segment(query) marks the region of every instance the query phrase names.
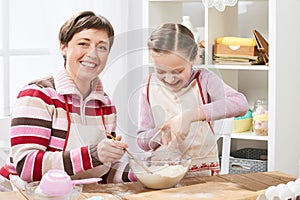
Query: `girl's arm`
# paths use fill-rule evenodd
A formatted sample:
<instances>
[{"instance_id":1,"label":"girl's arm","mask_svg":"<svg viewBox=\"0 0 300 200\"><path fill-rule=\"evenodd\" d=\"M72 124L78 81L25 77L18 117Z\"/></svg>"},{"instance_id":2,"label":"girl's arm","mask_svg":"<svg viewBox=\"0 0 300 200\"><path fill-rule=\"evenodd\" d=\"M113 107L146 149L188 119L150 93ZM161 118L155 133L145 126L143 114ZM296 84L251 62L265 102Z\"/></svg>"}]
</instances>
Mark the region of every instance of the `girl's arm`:
<instances>
[{"instance_id":1,"label":"girl's arm","mask_svg":"<svg viewBox=\"0 0 300 200\"><path fill-rule=\"evenodd\" d=\"M208 70L201 70L200 78L200 82L202 87L204 97L207 103L199 108L203 111L206 121L211 121L226 118L242 116L248 111L249 107L246 97L241 93L235 90L223 82L221 78L214 73Z\"/></svg>"},{"instance_id":2,"label":"girl's arm","mask_svg":"<svg viewBox=\"0 0 300 200\"><path fill-rule=\"evenodd\" d=\"M140 148L146 151L150 150L155 149L160 146L161 137L158 133L157 134L158 130L155 125L154 119L152 113L151 107L148 101L146 93L146 87L141 90L139 101L139 117L138 124L137 139L137 143Z\"/></svg>"}]
</instances>

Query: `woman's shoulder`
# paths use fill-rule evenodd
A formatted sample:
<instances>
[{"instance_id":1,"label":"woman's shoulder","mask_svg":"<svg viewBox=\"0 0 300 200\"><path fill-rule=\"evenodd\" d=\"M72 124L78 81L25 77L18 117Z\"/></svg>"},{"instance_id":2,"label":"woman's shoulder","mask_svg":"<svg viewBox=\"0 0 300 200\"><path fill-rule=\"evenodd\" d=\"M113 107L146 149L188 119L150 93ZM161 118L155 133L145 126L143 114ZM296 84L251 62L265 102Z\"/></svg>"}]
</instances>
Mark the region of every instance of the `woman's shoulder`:
<instances>
[{"instance_id":1,"label":"woman's shoulder","mask_svg":"<svg viewBox=\"0 0 300 200\"><path fill-rule=\"evenodd\" d=\"M56 93L55 91L55 87L54 80L52 76L48 76L50 77L46 77L34 80L25 85L19 92L18 96L17 97L18 99L24 97L30 98L32 101L33 99L32 98L34 98L39 99L37 98L44 99L51 99L51 96L56 96L58 95L52 93Z\"/></svg>"},{"instance_id":2,"label":"woman's shoulder","mask_svg":"<svg viewBox=\"0 0 300 200\"><path fill-rule=\"evenodd\" d=\"M38 79L32 81L27 85L35 85L41 88L51 88L55 89L54 79L53 76L49 76L47 77L46 77Z\"/></svg>"}]
</instances>

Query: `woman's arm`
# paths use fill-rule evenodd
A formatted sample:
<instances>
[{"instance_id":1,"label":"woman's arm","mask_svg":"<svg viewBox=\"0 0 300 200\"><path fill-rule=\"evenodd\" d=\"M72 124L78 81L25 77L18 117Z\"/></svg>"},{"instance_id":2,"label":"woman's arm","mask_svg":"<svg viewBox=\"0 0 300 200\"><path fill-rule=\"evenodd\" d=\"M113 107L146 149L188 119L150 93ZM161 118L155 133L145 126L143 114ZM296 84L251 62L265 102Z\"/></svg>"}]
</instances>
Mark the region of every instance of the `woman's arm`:
<instances>
[{"instance_id":1,"label":"woman's arm","mask_svg":"<svg viewBox=\"0 0 300 200\"><path fill-rule=\"evenodd\" d=\"M31 85L25 87L18 95L15 106L12 113L11 138L11 145L13 161L16 169L21 178L26 181L39 181L44 173L53 168L65 170L70 175L92 168L95 163L92 157L88 146L79 147L70 151L62 151L65 140L64 136L67 129L68 122L65 118L59 115L65 116L65 112L63 111L63 107L56 109L50 95L42 88L36 85ZM55 120L58 127L53 127L53 116L56 116ZM53 132L56 137L52 137ZM59 113L56 111L58 110L62 111Z\"/></svg>"}]
</instances>

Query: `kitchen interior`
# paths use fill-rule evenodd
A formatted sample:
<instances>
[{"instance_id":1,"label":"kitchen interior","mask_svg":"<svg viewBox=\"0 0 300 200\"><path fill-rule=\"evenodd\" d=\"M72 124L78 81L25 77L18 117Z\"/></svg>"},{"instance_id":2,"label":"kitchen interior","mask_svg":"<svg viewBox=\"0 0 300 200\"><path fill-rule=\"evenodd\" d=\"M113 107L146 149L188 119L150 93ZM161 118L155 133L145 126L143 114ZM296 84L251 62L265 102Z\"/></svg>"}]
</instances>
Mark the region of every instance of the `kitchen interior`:
<instances>
[{"instance_id":1,"label":"kitchen interior","mask_svg":"<svg viewBox=\"0 0 300 200\"><path fill-rule=\"evenodd\" d=\"M138 116L137 112L138 98L138 89L151 70L146 67L151 61L147 52L146 43L150 31L164 22L170 22L183 23L183 17L188 16L189 23L191 23L196 41L205 46L199 46L202 54L196 67L205 67L217 73L228 84L244 94L247 98L251 111L251 116L244 118L229 119L218 122L217 130L226 129L225 135L220 134L218 144L222 171L222 163L228 166L223 174L238 174L258 172L281 172L296 177L300 177L300 136L297 125L300 111L300 68L296 49L300 43L300 26L299 17L300 1L292 0L283 1L273 0L238 0L234 6L228 6L221 11L214 7L209 8L200 0L118 0L112 1L98 0L72 2L68 1L53 1L48 0L43 3L37 0L18 1L14 0L1 0L0 5L1 14L0 27L0 94L0 161L4 163L8 152L9 138L8 128L10 111L20 88L29 81L36 78L55 74L62 64L62 60L58 47L57 34L62 22L74 13L81 10L91 10L107 17L112 23L116 32L115 42L108 62L108 66L100 76L106 91L117 106L118 114L118 132L124 134L124 139L129 145L129 150L133 152L138 150L135 139ZM267 47L267 60L259 64L236 62L227 59L225 63L217 63L216 54L224 55L229 52L230 57L234 57L233 50L221 50L216 53L216 39L228 36L246 38L255 38L253 30L257 30L269 46L262 45L264 56ZM263 132L255 128L257 120L260 116L255 118L256 111L264 109L263 115L268 117L263 120L265 127ZM34 8L32 12L28 13L30 7Z\"/></svg>"}]
</instances>

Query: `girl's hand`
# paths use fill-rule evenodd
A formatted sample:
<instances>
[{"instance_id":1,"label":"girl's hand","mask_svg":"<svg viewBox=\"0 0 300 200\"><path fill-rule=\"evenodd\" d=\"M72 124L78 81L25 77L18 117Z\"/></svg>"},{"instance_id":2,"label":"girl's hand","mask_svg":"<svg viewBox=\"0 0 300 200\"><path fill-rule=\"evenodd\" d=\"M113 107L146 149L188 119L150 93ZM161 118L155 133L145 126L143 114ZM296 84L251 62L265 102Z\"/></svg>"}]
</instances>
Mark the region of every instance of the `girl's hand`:
<instances>
[{"instance_id":1,"label":"girl's hand","mask_svg":"<svg viewBox=\"0 0 300 200\"><path fill-rule=\"evenodd\" d=\"M161 126L162 136L162 143L163 145L167 145L168 144L174 140L178 140L177 141L180 145L186 137L188 133L190 128L191 121L188 117L187 119L184 114L183 115L179 115L175 116L168 121L164 123L162 127Z\"/></svg>"},{"instance_id":2,"label":"girl's hand","mask_svg":"<svg viewBox=\"0 0 300 200\"><path fill-rule=\"evenodd\" d=\"M186 111L183 113L175 116L168 121L163 124L161 128L162 134L162 144L165 145L169 144L171 141L176 140L179 144L183 142L186 138L189 132L190 126L192 122L197 121L201 121L205 120L205 118L204 114L201 109L193 109L195 110L190 110Z\"/></svg>"}]
</instances>

